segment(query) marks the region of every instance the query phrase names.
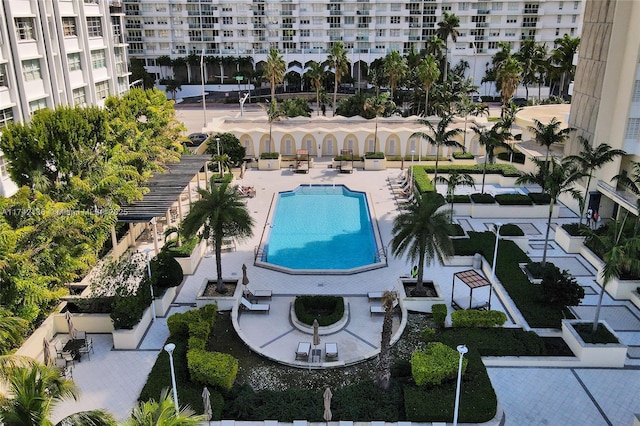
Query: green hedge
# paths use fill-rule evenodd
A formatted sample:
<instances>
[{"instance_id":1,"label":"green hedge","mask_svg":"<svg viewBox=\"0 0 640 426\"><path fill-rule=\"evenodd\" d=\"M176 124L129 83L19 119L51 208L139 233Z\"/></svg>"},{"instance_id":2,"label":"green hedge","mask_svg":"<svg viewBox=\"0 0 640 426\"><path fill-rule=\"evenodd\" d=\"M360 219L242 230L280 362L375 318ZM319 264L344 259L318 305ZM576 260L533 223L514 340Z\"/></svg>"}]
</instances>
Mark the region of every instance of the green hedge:
<instances>
[{"instance_id":1,"label":"green hedge","mask_svg":"<svg viewBox=\"0 0 640 426\"><path fill-rule=\"evenodd\" d=\"M450 224L447 229L447 232L449 236L464 236L465 234L464 230L461 225L457 224Z\"/></svg>"},{"instance_id":2,"label":"green hedge","mask_svg":"<svg viewBox=\"0 0 640 426\"><path fill-rule=\"evenodd\" d=\"M113 305L111 309L110 317L113 323L114 329L133 329L134 326L139 323L143 316L145 311L151 304L151 292L148 278L144 277L138 288L136 293L128 294L118 294L113 299Z\"/></svg>"},{"instance_id":3,"label":"green hedge","mask_svg":"<svg viewBox=\"0 0 640 426\"><path fill-rule=\"evenodd\" d=\"M468 194L461 194L459 195L454 195L453 198L453 202L456 204L466 204L471 203L471 200ZM445 200L449 203L451 202L451 199L448 195Z\"/></svg>"},{"instance_id":4,"label":"green hedge","mask_svg":"<svg viewBox=\"0 0 640 426\"><path fill-rule=\"evenodd\" d=\"M414 166L413 171L413 176L415 185L420 193L429 192L435 192L435 185L425 171L423 167L418 166Z\"/></svg>"},{"instance_id":5,"label":"green hedge","mask_svg":"<svg viewBox=\"0 0 640 426\"><path fill-rule=\"evenodd\" d=\"M384 159L385 157L385 156L384 152L366 152L364 158L369 159Z\"/></svg>"},{"instance_id":6,"label":"green hedge","mask_svg":"<svg viewBox=\"0 0 640 426\"><path fill-rule=\"evenodd\" d=\"M495 201L502 205L532 205L533 203L530 197L526 195L522 194L499 194L495 196Z\"/></svg>"},{"instance_id":7,"label":"green hedge","mask_svg":"<svg viewBox=\"0 0 640 426\"><path fill-rule=\"evenodd\" d=\"M512 224L506 224L500 227L500 235L503 236L524 236L524 232L522 230L518 225Z\"/></svg>"},{"instance_id":8,"label":"green hedge","mask_svg":"<svg viewBox=\"0 0 640 426\"><path fill-rule=\"evenodd\" d=\"M470 328L474 327L479 328L488 328L497 326L501 326L506 322L507 318L506 314L504 312L492 310L488 311L470 310L458 310L451 313L452 325L455 328Z\"/></svg>"},{"instance_id":9,"label":"green hedge","mask_svg":"<svg viewBox=\"0 0 640 426\"><path fill-rule=\"evenodd\" d=\"M354 155L355 156L343 155L338 155L334 157L334 161L363 161L363 157L358 156Z\"/></svg>"},{"instance_id":10,"label":"green hedge","mask_svg":"<svg viewBox=\"0 0 640 426\"><path fill-rule=\"evenodd\" d=\"M171 254L161 251L157 256L150 261L151 277L151 282L154 288L160 289L162 291L156 293L163 292L165 289L178 286L183 281L184 276L182 268L178 262Z\"/></svg>"},{"instance_id":11,"label":"green hedge","mask_svg":"<svg viewBox=\"0 0 640 426\"><path fill-rule=\"evenodd\" d=\"M183 239L180 246L177 245L177 240L173 239L167 241L163 247L162 246L161 252L165 252L170 255L174 257L189 257L197 245L200 241L199 237L195 237L188 239Z\"/></svg>"},{"instance_id":12,"label":"green hedge","mask_svg":"<svg viewBox=\"0 0 640 426\"><path fill-rule=\"evenodd\" d=\"M454 170L459 173L478 174L482 174L484 165L483 164L473 165L465 165L451 164L445 163L447 164L439 164L438 173L449 173ZM519 177L521 174L517 168L509 164L486 164L486 174L500 174L506 177ZM427 173L433 174L435 171L435 165L425 165L420 167L424 168Z\"/></svg>"},{"instance_id":13,"label":"green hedge","mask_svg":"<svg viewBox=\"0 0 640 426\"><path fill-rule=\"evenodd\" d=\"M276 152L264 152L260 154L260 159L266 159L264 160L274 159L278 159L280 156L280 154Z\"/></svg>"},{"instance_id":14,"label":"green hedge","mask_svg":"<svg viewBox=\"0 0 640 426\"><path fill-rule=\"evenodd\" d=\"M542 338L532 331L527 331L517 328L507 328L498 327L494 328L484 328L480 329L476 328L450 328L441 330L427 340L429 341L438 340L452 347L463 342L472 350L477 352L482 356L540 356L545 355L545 346Z\"/></svg>"},{"instance_id":15,"label":"green hedge","mask_svg":"<svg viewBox=\"0 0 640 426\"><path fill-rule=\"evenodd\" d=\"M472 153L459 151L457 151L453 153L453 158L456 159L474 159L475 157Z\"/></svg>"},{"instance_id":16,"label":"green hedge","mask_svg":"<svg viewBox=\"0 0 640 426\"><path fill-rule=\"evenodd\" d=\"M295 312L298 319L305 324L312 325L316 318L320 326L325 326L334 324L342 318L344 314L344 298L335 296L314 295L312 296L297 296L294 303ZM318 311L330 311L332 314L319 316Z\"/></svg>"},{"instance_id":17,"label":"green hedge","mask_svg":"<svg viewBox=\"0 0 640 426\"><path fill-rule=\"evenodd\" d=\"M470 195L471 200L475 203L480 204L492 204L496 203L494 198L491 194L475 193Z\"/></svg>"},{"instance_id":18,"label":"green hedge","mask_svg":"<svg viewBox=\"0 0 640 426\"><path fill-rule=\"evenodd\" d=\"M444 327L447 314L447 308L446 304L434 304L432 307L432 313L434 322L438 328L442 328Z\"/></svg>"},{"instance_id":19,"label":"green hedge","mask_svg":"<svg viewBox=\"0 0 640 426\"><path fill-rule=\"evenodd\" d=\"M229 389L233 386L238 370L238 360L230 355L217 352L211 352L200 349L189 349L187 353L187 363L191 379L204 385L210 385L225 389Z\"/></svg>"},{"instance_id":20,"label":"green hedge","mask_svg":"<svg viewBox=\"0 0 640 426\"><path fill-rule=\"evenodd\" d=\"M413 352L411 358L411 370L413 378L417 386L434 385L438 385L447 380L455 378L458 370L459 354L456 350L440 342L429 342L424 350ZM464 358L463 365L463 374L466 369L468 360Z\"/></svg>"},{"instance_id":21,"label":"green hedge","mask_svg":"<svg viewBox=\"0 0 640 426\"><path fill-rule=\"evenodd\" d=\"M577 223L572 223L570 224L563 224L562 227L570 236L584 236L583 231L589 229L588 225Z\"/></svg>"},{"instance_id":22,"label":"green hedge","mask_svg":"<svg viewBox=\"0 0 640 426\"><path fill-rule=\"evenodd\" d=\"M531 199L535 205L546 205L550 204L551 200L551 198L548 194L544 193L529 193L528 195Z\"/></svg>"}]
</instances>

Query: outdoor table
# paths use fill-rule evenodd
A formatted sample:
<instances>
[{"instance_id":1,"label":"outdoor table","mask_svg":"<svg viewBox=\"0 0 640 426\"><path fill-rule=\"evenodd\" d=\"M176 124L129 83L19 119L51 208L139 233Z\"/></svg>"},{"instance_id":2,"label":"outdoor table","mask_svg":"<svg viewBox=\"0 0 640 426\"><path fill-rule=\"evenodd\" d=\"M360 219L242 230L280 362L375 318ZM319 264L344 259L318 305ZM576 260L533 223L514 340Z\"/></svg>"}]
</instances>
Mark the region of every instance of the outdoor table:
<instances>
[{"instance_id":1,"label":"outdoor table","mask_svg":"<svg viewBox=\"0 0 640 426\"><path fill-rule=\"evenodd\" d=\"M81 361L81 355L80 350L86 343L85 339L71 339L64 345L63 350L65 352L70 352L73 356L74 360Z\"/></svg>"}]
</instances>

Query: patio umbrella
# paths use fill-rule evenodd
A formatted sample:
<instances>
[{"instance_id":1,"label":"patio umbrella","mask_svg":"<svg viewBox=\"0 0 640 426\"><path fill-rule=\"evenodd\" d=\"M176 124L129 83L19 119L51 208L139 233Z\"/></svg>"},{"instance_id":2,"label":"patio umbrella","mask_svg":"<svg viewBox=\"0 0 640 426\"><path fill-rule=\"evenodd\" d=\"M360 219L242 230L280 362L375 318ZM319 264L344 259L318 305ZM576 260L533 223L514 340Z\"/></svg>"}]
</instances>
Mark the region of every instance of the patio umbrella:
<instances>
[{"instance_id":1,"label":"patio umbrella","mask_svg":"<svg viewBox=\"0 0 640 426\"><path fill-rule=\"evenodd\" d=\"M43 347L44 345L43 352L43 361L45 365L49 364L51 359L50 356L50 346L48 341L45 337L43 340Z\"/></svg>"},{"instance_id":2,"label":"patio umbrella","mask_svg":"<svg viewBox=\"0 0 640 426\"><path fill-rule=\"evenodd\" d=\"M323 396L324 404L324 412L323 417L326 422L330 422L332 418L332 414L330 406L331 405L332 393L329 387L327 387L324 392Z\"/></svg>"},{"instance_id":3,"label":"patio umbrella","mask_svg":"<svg viewBox=\"0 0 640 426\"><path fill-rule=\"evenodd\" d=\"M70 338L75 340L77 330L74 327L71 313L68 310L65 314L65 319L67 320Z\"/></svg>"},{"instance_id":4,"label":"patio umbrella","mask_svg":"<svg viewBox=\"0 0 640 426\"><path fill-rule=\"evenodd\" d=\"M210 392L206 386L205 386L202 393L203 402L204 410L204 414L208 422L209 420L210 422L213 413L212 412L210 400Z\"/></svg>"},{"instance_id":5,"label":"patio umbrella","mask_svg":"<svg viewBox=\"0 0 640 426\"><path fill-rule=\"evenodd\" d=\"M245 264L243 264L242 267L243 276L242 280L242 284L246 286L249 282L249 280L247 276L247 268Z\"/></svg>"},{"instance_id":6,"label":"patio umbrella","mask_svg":"<svg viewBox=\"0 0 640 426\"><path fill-rule=\"evenodd\" d=\"M318 319L314 319L313 326L313 343L316 348L320 343L319 328L319 324L317 320ZM314 350L314 356L315 354L315 348ZM313 361L313 357L312 355L312 359Z\"/></svg>"}]
</instances>

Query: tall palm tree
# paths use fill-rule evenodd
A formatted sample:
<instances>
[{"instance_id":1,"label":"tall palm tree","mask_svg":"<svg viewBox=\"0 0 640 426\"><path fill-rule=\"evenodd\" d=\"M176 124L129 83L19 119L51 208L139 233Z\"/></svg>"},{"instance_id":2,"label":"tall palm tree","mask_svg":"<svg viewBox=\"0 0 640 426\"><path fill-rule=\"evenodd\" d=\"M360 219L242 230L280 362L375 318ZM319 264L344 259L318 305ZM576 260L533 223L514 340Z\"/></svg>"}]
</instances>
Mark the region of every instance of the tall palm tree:
<instances>
[{"instance_id":1,"label":"tall palm tree","mask_svg":"<svg viewBox=\"0 0 640 426\"><path fill-rule=\"evenodd\" d=\"M520 50L513 55L516 60L521 64L522 70L521 77L520 79L525 87L526 99L529 100L529 85L534 83L536 80L536 41L528 39L521 42Z\"/></svg>"},{"instance_id":2,"label":"tall palm tree","mask_svg":"<svg viewBox=\"0 0 640 426\"><path fill-rule=\"evenodd\" d=\"M192 206L182 225L184 235L188 238L193 236L203 227L202 237L206 239L211 238L215 248L217 280L216 292L225 293L222 277L222 261L221 256L223 239L228 238L243 239L253 236L252 227L254 223L245 203L241 199L237 189L229 187L229 183L216 184L212 175L210 183L210 191L202 188L198 189L201 199L195 202Z\"/></svg>"},{"instance_id":3,"label":"tall palm tree","mask_svg":"<svg viewBox=\"0 0 640 426\"><path fill-rule=\"evenodd\" d=\"M557 46L551 53L551 57L552 61L556 66L561 75L561 79L559 95L563 97L565 93L565 88L572 79L575 73L575 66L573 63L575 54L577 53L580 42L580 37L572 37L568 34L564 34L564 36L556 39L555 42Z\"/></svg>"},{"instance_id":4,"label":"tall palm tree","mask_svg":"<svg viewBox=\"0 0 640 426\"><path fill-rule=\"evenodd\" d=\"M582 224L585 206L588 200L587 198L593 173L596 169L600 169L604 165L615 160L615 158L626 154L625 150L615 149L605 143L599 144L594 148L589 140L579 135L578 140L582 146L582 150L579 154L568 156L567 159L578 162L584 170L588 171L588 177L583 198L584 202L580 207L580 219L579 223Z\"/></svg>"},{"instance_id":5,"label":"tall palm tree","mask_svg":"<svg viewBox=\"0 0 640 426\"><path fill-rule=\"evenodd\" d=\"M464 148L461 144L454 139L454 137L462 132L460 128L447 129L453 118L453 115L447 114L441 117L437 125L435 126L428 120L419 118L418 123L428 126L429 132L414 132L410 137L418 137L426 141L430 144L436 146L436 159L434 180L438 177L438 166L441 146Z\"/></svg>"},{"instance_id":6,"label":"tall palm tree","mask_svg":"<svg viewBox=\"0 0 640 426\"><path fill-rule=\"evenodd\" d=\"M581 168L573 161L565 159L561 161L554 158L549 162L533 158L532 160L537 167L537 172L524 174L516 180L516 185L527 184L539 184L550 197L549 209L544 244L543 257L541 263L543 268L546 263L547 250L549 235L551 227L551 221L555 203L562 194L567 194L582 204L582 197L579 191L575 188L575 184L585 176Z\"/></svg>"},{"instance_id":7,"label":"tall palm tree","mask_svg":"<svg viewBox=\"0 0 640 426\"><path fill-rule=\"evenodd\" d=\"M570 133L576 129L568 127L561 130L562 122L558 121L556 117L553 117L548 124L544 124L537 119L533 119L534 123L534 126L529 126L528 129L533 135L536 142L542 146L546 147L545 163L549 160L550 148L554 143L562 143L568 138Z\"/></svg>"},{"instance_id":8,"label":"tall palm tree","mask_svg":"<svg viewBox=\"0 0 640 426\"><path fill-rule=\"evenodd\" d=\"M273 123L279 121L284 115L282 108L280 108L276 99L274 102L270 102L267 107L263 104L259 104L267 114L267 117L269 125L269 152L273 152L274 146L272 138L272 127Z\"/></svg>"},{"instance_id":9,"label":"tall palm tree","mask_svg":"<svg viewBox=\"0 0 640 426\"><path fill-rule=\"evenodd\" d=\"M520 83L521 75L523 71L522 65L520 63L516 58L510 57L500 63L496 70L496 76L500 83L500 91L503 105L506 105L516 92L517 88Z\"/></svg>"},{"instance_id":10,"label":"tall palm tree","mask_svg":"<svg viewBox=\"0 0 640 426\"><path fill-rule=\"evenodd\" d=\"M320 115L320 91L322 88L322 82L324 75L324 66L312 60L308 70L304 73L309 79L311 83L314 87L316 92L317 108L317 115Z\"/></svg>"},{"instance_id":11,"label":"tall palm tree","mask_svg":"<svg viewBox=\"0 0 640 426\"><path fill-rule=\"evenodd\" d=\"M534 70L536 74L535 80L538 85L538 99L541 100L541 87L549 73L549 69L550 63L548 56L547 48L546 44L536 44L535 49L533 54Z\"/></svg>"},{"instance_id":12,"label":"tall palm tree","mask_svg":"<svg viewBox=\"0 0 640 426\"><path fill-rule=\"evenodd\" d=\"M73 382L62 377L58 368L33 362L25 362L3 364L0 374L3 384L3 390L4 394L0 403L0 419L5 425L20 426L46 426L53 425L50 416L54 408L61 402L70 398L77 399L78 390ZM116 425L113 417L101 410L96 410L75 413L62 420L58 425L85 426L109 426Z\"/></svg>"},{"instance_id":13,"label":"tall palm tree","mask_svg":"<svg viewBox=\"0 0 640 426\"><path fill-rule=\"evenodd\" d=\"M193 68L191 67L197 67L201 65L200 60L201 62L201 60L200 56L194 53L192 53L187 56L186 60L188 75L188 80L190 84L194 81L193 77L194 73L196 76L200 76L201 74L200 72L192 73ZM194 79L197 80L199 79Z\"/></svg>"},{"instance_id":14,"label":"tall palm tree","mask_svg":"<svg viewBox=\"0 0 640 426\"><path fill-rule=\"evenodd\" d=\"M417 69L417 76L425 92L425 108L424 117L428 117L429 92L433 84L437 81L440 76L440 71L437 63L435 59L432 55L428 55L423 60L419 62Z\"/></svg>"},{"instance_id":15,"label":"tall palm tree","mask_svg":"<svg viewBox=\"0 0 640 426\"><path fill-rule=\"evenodd\" d=\"M425 295L423 284L424 269L425 263L429 266L436 257L440 259L447 258L453 254L453 246L448 233L448 212L439 209L446 203L442 196L434 192L427 192L416 198L416 203L410 205L394 219L392 230L393 237L391 243L393 255L397 257L406 253L411 262L417 262L418 271L415 295Z\"/></svg>"},{"instance_id":16,"label":"tall palm tree","mask_svg":"<svg viewBox=\"0 0 640 426\"><path fill-rule=\"evenodd\" d=\"M449 175L448 179L442 176L438 176L434 181L435 184L440 183L446 184L447 188L446 191L448 200L451 204L450 217L450 222L453 223L454 205L454 201L455 189L460 186L475 187L475 182L474 178L470 175L466 173L461 173L454 170Z\"/></svg>"},{"instance_id":17,"label":"tall palm tree","mask_svg":"<svg viewBox=\"0 0 640 426\"><path fill-rule=\"evenodd\" d=\"M343 43L338 41L331 47L328 59L328 66L334 70L334 87L333 104L332 106L333 110L332 114L334 117L336 113L337 93L339 84L342 78L349 70L349 64L347 56L347 52L344 47Z\"/></svg>"},{"instance_id":18,"label":"tall palm tree","mask_svg":"<svg viewBox=\"0 0 640 426\"><path fill-rule=\"evenodd\" d=\"M495 149L501 147L511 150L511 147L504 141L509 137L508 129L505 129L502 122L498 122L489 129L485 128L481 129L476 126L472 127L472 130L479 136L478 143L485 148L485 153L483 167L481 193L484 193L486 170L488 164L493 164L495 160Z\"/></svg>"},{"instance_id":19,"label":"tall palm tree","mask_svg":"<svg viewBox=\"0 0 640 426\"><path fill-rule=\"evenodd\" d=\"M204 415L195 415L195 412L188 406L181 408L177 413L174 402L169 394L169 388L163 388L160 397L159 401L152 400L140 402L133 410L129 419L122 424L122 426L196 426L207 420Z\"/></svg>"},{"instance_id":20,"label":"tall palm tree","mask_svg":"<svg viewBox=\"0 0 640 426\"><path fill-rule=\"evenodd\" d=\"M7 354L12 349L18 346L24 337L29 325L27 321L21 318L13 316L6 308L0 308L0 355ZM2 253L0 253L0 268L9 267L9 263L3 261ZM2 277L0 275L0 281L2 281Z\"/></svg>"},{"instance_id":21,"label":"tall palm tree","mask_svg":"<svg viewBox=\"0 0 640 426\"><path fill-rule=\"evenodd\" d=\"M277 84L279 84L283 82L286 69L286 64L284 60L277 49L271 48L267 57L263 75L269 81L271 92L271 102L275 103L275 93Z\"/></svg>"},{"instance_id":22,"label":"tall palm tree","mask_svg":"<svg viewBox=\"0 0 640 426\"><path fill-rule=\"evenodd\" d=\"M166 73L163 73L164 69L172 66L172 62L171 58L167 55L163 55L156 58L156 63L160 68L160 75L161 79L162 79L166 77Z\"/></svg>"},{"instance_id":23,"label":"tall palm tree","mask_svg":"<svg viewBox=\"0 0 640 426\"><path fill-rule=\"evenodd\" d=\"M390 98L388 93L383 93L382 95L370 97L366 99L363 108L366 111L372 111L375 115L375 122L374 145L374 151L378 153L378 140L377 136L378 124L378 117L384 115L386 111L391 111L395 109L395 104Z\"/></svg>"},{"instance_id":24,"label":"tall palm tree","mask_svg":"<svg viewBox=\"0 0 640 426\"><path fill-rule=\"evenodd\" d=\"M382 305L385 309L382 331L380 352L378 362L376 366L375 380L379 387L385 390L389 388L391 377L391 361L390 344L393 327L393 312L396 296L394 292L388 290L383 293L382 300Z\"/></svg>"},{"instance_id":25,"label":"tall palm tree","mask_svg":"<svg viewBox=\"0 0 640 426\"><path fill-rule=\"evenodd\" d=\"M390 92L390 98L393 102L395 89L400 81L402 81L408 72L407 59L401 56L397 50L393 50L384 57L384 71L389 80Z\"/></svg>"},{"instance_id":26,"label":"tall palm tree","mask_svg":"<svg viewBox=\"0 0 640 426\"><path fill-rule=\"evenodd\" d=\"M437 36L444 41L445 55L444 80L446 83L448 76L448 44L447 44L449 37L455 43L459 34L458 28L460 24L459 18L454 14L450 14L444 11L442 21L438 22L438 28L436 31Z\"/></svg>"}]
</instances>

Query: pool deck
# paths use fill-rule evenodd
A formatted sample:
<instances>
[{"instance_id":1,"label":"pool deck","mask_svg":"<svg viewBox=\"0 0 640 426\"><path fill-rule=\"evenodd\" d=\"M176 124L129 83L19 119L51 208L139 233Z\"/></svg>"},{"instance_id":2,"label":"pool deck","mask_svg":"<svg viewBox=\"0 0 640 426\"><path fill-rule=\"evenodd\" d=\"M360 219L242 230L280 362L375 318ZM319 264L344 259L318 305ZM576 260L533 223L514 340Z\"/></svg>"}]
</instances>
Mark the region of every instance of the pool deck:
<instances>
[{"instance_id":1,"label":"pool deck","mask_svg":"<svg viewBox=\"0 0 640 426\"><path fill-rule=\"evenodd\" d=\"M338 331L321 337L321 349L327 343L338 343L339 360L346 363L374 355L379 345L382 317L369 314L367 292L393 289L398 283L398 277L408 274L412 265L403 258L389 257L389 267L347 276L317 275L291 275L253 266L254 250L258 245L273 197L277 192L292 189L301 184L346 184L350 189L368 192L378 219L383 244L388 248L393 220L398 213L393 195L385 179L399 175L400 170L372 171L355 170L353 174L343 175L317 162L309 174L296 174L289 171L247 171L239 184L256 187L257 197L246 199L249 210L256 222L253 237L238 244L236 251L222 254L224 278L242 278L242 264L247 264L250 290L267 289L272 291L270 315L242 312L237 317L240 330L249 345L269 357L295 365L295 350L299 342L312 342L311 336L292 326L288 312L293 296L301 294L322 294L345 295L353 312L347 325ZM506 367L489 367L488 371L509 425L539 424L588 425L614 424L631 425L634 412L640 412L640 314L632 304L605 296L602 316L614 326L630 349L625 369ZM113 351L111 335L94 335L95 355L74 367L74 378L82 394L77 401L65 401L56 407L53 421L75 411L104 408L123 420L132 408L154 362L168 337L166 318L159 318L148 330L138 349L129 351ZM580 269L577 279L588 291L582 304L574 310L580 318L591 319L599 288L594 283L594 271L580 256L567 254L552 242L547 256L561 268ZM530 237L529 257L541 257L546 219L476 219L468 217L453 217L467 230L484 231L495 222L518 223ZM203 280L215 276L215 257L204 257L194 275L186 278L168 314L192 309ZM471 268L467 266L445 267L433 264L425 273L425 278L437 282L443 290L447 306L451 301L451 282L453 273ZM576 215L561 205L560 217L553 221L554 225L576 222ZM495 292L490 303L493 309L505 310ZM401 317L395 324L397 332L401 327ZM310 363L301 363L298 367L307 368ZM487 297L478 289L477 297ZM210 423L219 426L221 422Z\"/></svg>"}]
</instances>

